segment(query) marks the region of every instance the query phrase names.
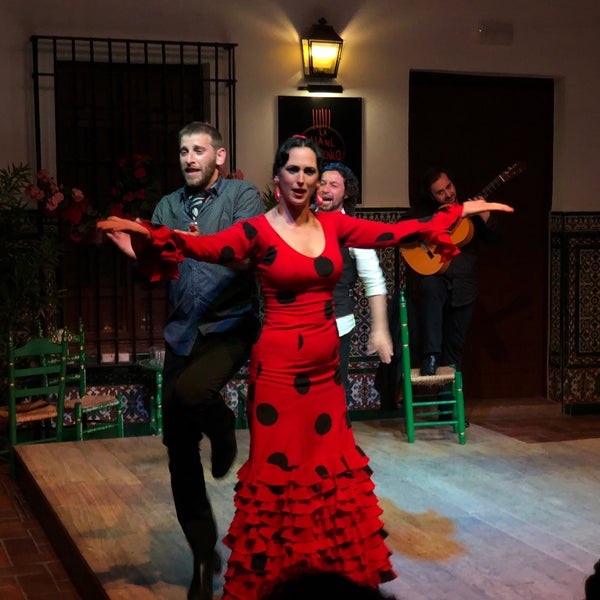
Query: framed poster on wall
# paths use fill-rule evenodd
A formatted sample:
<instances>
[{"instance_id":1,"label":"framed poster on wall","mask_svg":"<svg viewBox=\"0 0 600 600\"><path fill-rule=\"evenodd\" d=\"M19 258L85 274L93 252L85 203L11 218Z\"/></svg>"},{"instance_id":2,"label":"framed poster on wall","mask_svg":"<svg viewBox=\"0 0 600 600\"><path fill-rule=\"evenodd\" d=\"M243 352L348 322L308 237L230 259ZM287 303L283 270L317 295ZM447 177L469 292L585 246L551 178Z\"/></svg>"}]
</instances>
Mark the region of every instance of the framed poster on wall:
<instances>
[{"instance_id":1,"label":"framed poster on wall","mask_svg":"<svg viewBox=\"0 0 600 600\"><path fill-rule=\"evenodd\" d=\"M325 164L332 162L341 162L348 166L356 175L361 184L362 180L362 98L313 97L293 96L278 96L278 145L294 134L304 135L314 140L322 151Z\"/></svg>"}]
</instances>

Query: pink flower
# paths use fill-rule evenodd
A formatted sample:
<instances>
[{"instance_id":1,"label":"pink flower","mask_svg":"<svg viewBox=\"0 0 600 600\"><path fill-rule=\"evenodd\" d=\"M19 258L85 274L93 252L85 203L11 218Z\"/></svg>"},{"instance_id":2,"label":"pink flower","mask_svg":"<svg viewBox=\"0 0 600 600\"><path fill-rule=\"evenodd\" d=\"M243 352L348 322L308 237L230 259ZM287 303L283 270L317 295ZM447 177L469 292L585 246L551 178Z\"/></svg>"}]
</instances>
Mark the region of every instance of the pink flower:
<instances>
[{"instance_id":1,"label":"pink flower","mask_svg":"<svg viewBox=\"0 0 600 600\"><path fill-rule=\"evenodd\" d=\"M41 169L37 174L37 179L38 179L40 183L49 183L53 180L52 179L46 169Z\"/></svg>"},{"instance_id":2,"label":"pink flower","mask_svg":"<svg viewBox=\"0 0 600 600\"><path fill-rule=\"evenodd\" d=\"M64 200L64 196L61 192L57 191L49 198L46 204L47 210L52 211L56 210L60 204Z\"/></svg>"},{"instance_id":3,"label":"pink flower","mask_svg":"<svg viewBox=\"0 0 600 600\"><path fill-rule=\"evenodd\" d=\"M40 201L44 199L44 193L38 186L31 184L25 190L26 194L31 198L36 201Z\"/></svg>"},{"instance_id":4,"label":"pink flower","mask_svg":"<svg viewBox=\"0 0 600 600\"><path fill-rule=\"evenodd\" d=\"M142 167L139 167L135 169L133 173L135 178L139 180L143 179L146 177L147 173L146 169Z\"/></svg>"},{"instance_id":5,"label":"pink flower","mask_svg":"<svg viewBox=\"0 0 600 600\"><path fill-rule=\"evenodd\" d=\"M72 191L72 197L74 202L76 203L80 203L84 201L84 196L83 192L79 189L77 188L73 188Z\"/></svg>"}]
</instances>

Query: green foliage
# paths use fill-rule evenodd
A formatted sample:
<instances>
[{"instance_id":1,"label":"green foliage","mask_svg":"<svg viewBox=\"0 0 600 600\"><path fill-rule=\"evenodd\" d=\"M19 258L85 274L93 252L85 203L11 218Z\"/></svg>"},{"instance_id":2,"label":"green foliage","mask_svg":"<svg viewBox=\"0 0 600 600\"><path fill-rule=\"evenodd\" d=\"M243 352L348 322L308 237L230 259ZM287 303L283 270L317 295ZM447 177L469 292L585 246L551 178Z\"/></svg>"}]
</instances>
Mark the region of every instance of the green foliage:
<instances>
[{"instance_id":1,"label":"green foliage","mask_svg":"<svg viewBox=\"0 0 600 600\"><path fill-rule=\"evenodd\" d=\"M272 208L277 205L277 200L276 200L273 188L268 184L261 193L261 197L265 208L265 213Z\"/></svg>"},{"instance_id":2,"label":"green foliage","mask_svg":"<svg viewBox=\"0 0 600 600\"><path fill-rule=\"evenodd\" d=\"M21 164L17 165L12 164L11 166L5 169L0 169L0 210L20 210L25 209L25 205L23 191L29 183L30 171L29 166Z\"/></svg>"},{"instance_id":3,"label":"green foliage","mask_svg":"<svg viewBox=\"0 0 600 600\"><path fill-rule=\"evenodd\" d=\"M0 356L0 367L5 371L9 330L18 345L38 334L40 326L53 325L58 307L59 295L56 285L55 271L58 265L60 254L60 247L57 230L44 230L40 211L28 209L25 200L25 189L29 185L30 171L28 165L14 165L0 170Z\"/></svg>"}]
</instances>

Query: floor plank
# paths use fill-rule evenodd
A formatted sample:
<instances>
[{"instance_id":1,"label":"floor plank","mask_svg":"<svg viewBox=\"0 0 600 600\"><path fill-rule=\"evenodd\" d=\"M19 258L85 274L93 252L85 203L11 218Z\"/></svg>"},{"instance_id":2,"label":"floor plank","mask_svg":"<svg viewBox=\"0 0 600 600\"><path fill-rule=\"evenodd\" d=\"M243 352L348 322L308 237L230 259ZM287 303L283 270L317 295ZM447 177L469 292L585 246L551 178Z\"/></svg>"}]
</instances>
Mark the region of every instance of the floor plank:
<instances>
[{"instance_id":1,"label":"floor plank","mask_svg":"<svg viewBox=\"0 0 600 600\"><path fill-rule=\"evenodd\" d=\"M460 446L450 428L419 429L415 444L407 444L400 419L354 422L357 443L369 454L398 578L382 587L396 598L410 600L457 597L463 600L508 599L582 600L583 583L600 554L600 470L600 434L586 424L587 438L581 439L581 430L570 436L563 432L569 421L544 427L542 420L517 416L510 435L478 423L503 420L480 406L469 415L473 424L467 431L467 445ZM142 437L19 447L18 452L27 497L38 494L34 505L49 504L57 522L55 543L73 546L72 566L87 568L89 577L79 576L78 586L86 585L86 598L137 599L184 599L190 571L189 551L175 518L170 492L165 450L158 437ZM224 479L214 482L207 469L207 482L222 536L233 515L232 499L236 468ZM238 468L248 451L248 431L239 431ZM220 597L222 580L215 580L215 599ZM548 420L560 417L548 410Z\"/></svg>"}]
</instances>

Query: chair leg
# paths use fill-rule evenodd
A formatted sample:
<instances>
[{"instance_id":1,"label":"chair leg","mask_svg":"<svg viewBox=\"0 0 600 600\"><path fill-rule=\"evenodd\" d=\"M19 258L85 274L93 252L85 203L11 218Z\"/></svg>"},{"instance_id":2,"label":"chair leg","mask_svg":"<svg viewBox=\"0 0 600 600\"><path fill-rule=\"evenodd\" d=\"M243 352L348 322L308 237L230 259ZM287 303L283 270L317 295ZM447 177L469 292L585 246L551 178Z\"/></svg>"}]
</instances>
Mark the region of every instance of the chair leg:
<instances>
[{"instance_id":1,"label":"chair leg","mask_svg":"<svg viewBox=\"0 0 600 600\"><path fill-rule=\"evenodd\" d=\"M156 418L156 434L162 437L163 431L162 406L162 392L163 376L161 371L157 371L156 376L156 398L155 402Z\"/></svg>"},{"instance_id":2,"label":"chair leg","mask_svg":"<svg viewBox=\"0 0 600 600\"><path fill-rule=\"evenodd\" d=\"M248 429L248 424L246 414L246 396L242 390L238 390L238 403L237 408L236 429Z\"/></svg>"},{"instance_id":3,"label":"chair leg","mask_svg":"<svg viewBox=\"0 0 600 600\"><path fill-rule=\"evenodd\" d=\"M149 409L150 429L151 433L156 434L157 432L157 428L156 405L155 398L152 394L149 397Z\"/></svg>"},{"instance_id":4,"label":"chair leg","mask_svg":"<svg viewBox=\"0 0 600 600\"><path fill-rule=\"evenodd\" d=\"M81 402L77 402L75 405L75 415L76 437L76 441L83 441L83 411Z\"/></svg>"},{"instance_id":5,"label":"chair leg","mask_svg":"<svg viewBox=\"0 0 600 600\"><path fill-rule=\"evenodd\" d=\"M462 376L462 372L456 371L454 385L455 389L456 409L458 425L458 431L459 443L464 445L466 443L465 424L464 398Z\"/></svg>"},{"instance_id":6,"label":"chair leg","mask_svg":"<svg viewBox=\"0 0 600 600\"><path fill-rule=\"evenodd\" d=\"M403 400L405 420L405 425L407 437L409 443L413 443L415 442L414 409L412 399L412 390L410 381L403 386Z\"/></svg>"},{"instance_id":7,"label":"chair leg","mask_svg":"<svg viewBox=\"0 0 600 600\"><path fill-rule=\"evenodd\" d=\"M124 421L122 404L123 396L118 396L119 403L116 410L117 431L117 435L120 439L124 437Z\"/></svg>"}]
</instances>

